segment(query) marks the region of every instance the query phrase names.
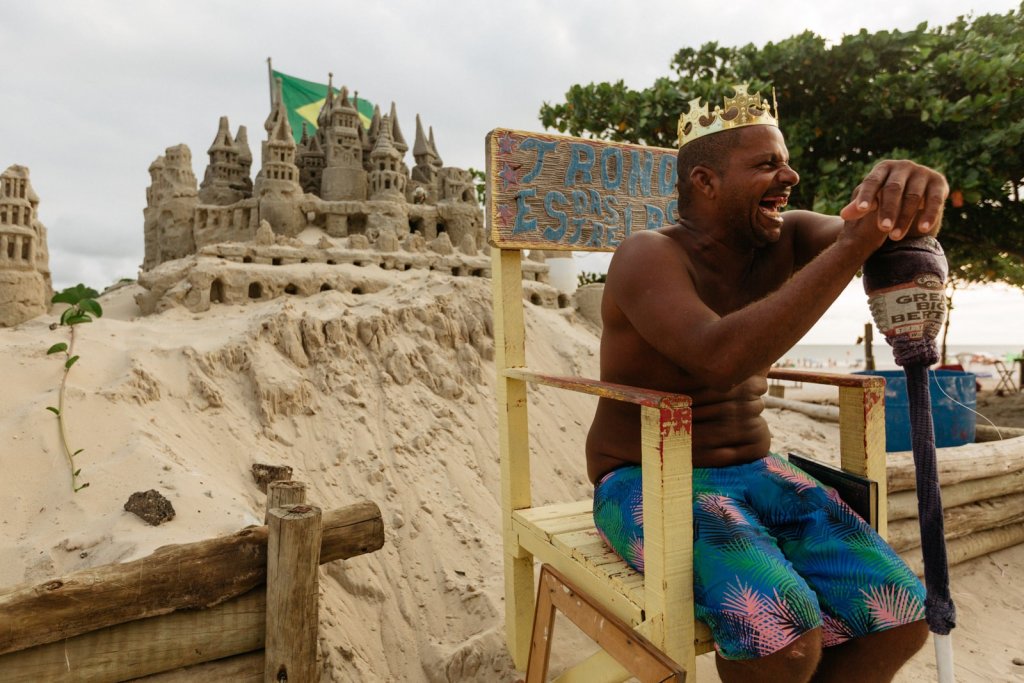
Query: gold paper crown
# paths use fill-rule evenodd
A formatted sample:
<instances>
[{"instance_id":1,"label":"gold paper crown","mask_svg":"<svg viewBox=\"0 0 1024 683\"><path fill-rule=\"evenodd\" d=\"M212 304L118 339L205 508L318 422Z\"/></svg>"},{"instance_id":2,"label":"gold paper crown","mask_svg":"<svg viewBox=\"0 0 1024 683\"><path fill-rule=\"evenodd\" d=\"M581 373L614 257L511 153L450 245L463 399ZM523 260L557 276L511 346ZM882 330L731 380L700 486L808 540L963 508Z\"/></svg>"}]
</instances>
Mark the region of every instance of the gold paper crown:
<instances>
[{"instance_id":1,"label":"gold paper crown","mask_svg":"<svg viewBox=\"0 0 1024 683\"><path fill-rule=\"evenodd\" d=\"M778 110L773 91L773 103L770 108L768 101L762 99L759 93L750 94L747 92L748 84L738 84L734 86L735 96L724 98L724 108L717 106L709 115L708 104L700 105L700 98L692 99L689 104L689 111L680 115L678 122L678 143L679 147L706 135L750 125L770 125L778 127Z\"/></svg>"}]
</instances>

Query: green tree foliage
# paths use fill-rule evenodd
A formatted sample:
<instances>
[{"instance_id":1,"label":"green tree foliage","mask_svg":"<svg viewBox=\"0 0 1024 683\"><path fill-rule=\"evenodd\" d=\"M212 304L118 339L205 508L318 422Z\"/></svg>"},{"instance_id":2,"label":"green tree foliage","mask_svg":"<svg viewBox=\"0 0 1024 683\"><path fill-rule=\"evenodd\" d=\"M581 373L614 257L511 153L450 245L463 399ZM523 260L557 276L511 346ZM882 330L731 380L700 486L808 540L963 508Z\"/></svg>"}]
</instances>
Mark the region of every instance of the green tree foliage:
<instances>
[{"instance_id":1,"label":"green tree foliage","mask_svg":"<svg viewBox=\"0 0 1024 683\"><path fill-rule=\"evenodd\" d=\"M1024 39L1024 5L1008 14L961 17L944 28L929 28L925 22L910 31L859 32L834 45L809 31L766 46L723 47L714 42L679 50L671 63L671 73L644 90L632 90L621 82L571 86L563 103L544 104L540 112L542 124L570 134L675 148L678 116L695 97L719 103L731 83L746 82L764 95L776 87L781 121L794 166L803 176L794 191L790 206L834 213L847 202L853 189L876 162L884 158L910 158L945 172L951 186L941 238L955 278L963 282L1002 282L1024 286L1024 203L1021 196L1024 175L1024 61L1017 56Z\"/></svg>"}]
</instances>

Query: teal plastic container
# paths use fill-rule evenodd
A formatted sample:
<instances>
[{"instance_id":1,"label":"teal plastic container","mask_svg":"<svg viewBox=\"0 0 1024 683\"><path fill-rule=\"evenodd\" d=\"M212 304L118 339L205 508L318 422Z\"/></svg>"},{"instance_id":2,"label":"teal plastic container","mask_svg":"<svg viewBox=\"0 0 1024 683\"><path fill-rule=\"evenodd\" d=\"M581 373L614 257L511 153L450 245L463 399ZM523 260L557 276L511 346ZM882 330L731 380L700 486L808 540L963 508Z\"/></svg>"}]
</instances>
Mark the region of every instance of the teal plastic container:
<instances>
[{"instance_id":1,"label":"teal plastic container","mask_svg":"<svg viewBox=\"0 0 1024 683\"><path fill-rule=\"evenodd\" d=\"M947 370L930 370L929 375L929 386L936 443L936 447L952 447L974 442L975 437L976 417L973 411L976 407L976 376L972 373ZM886 434L886 448L887 452L910 451L912 447L906 377L903 370L881 370L877 371L862 371L856 374L880 375L886 379L885 400Z\"/></svg>"}]
</instances>

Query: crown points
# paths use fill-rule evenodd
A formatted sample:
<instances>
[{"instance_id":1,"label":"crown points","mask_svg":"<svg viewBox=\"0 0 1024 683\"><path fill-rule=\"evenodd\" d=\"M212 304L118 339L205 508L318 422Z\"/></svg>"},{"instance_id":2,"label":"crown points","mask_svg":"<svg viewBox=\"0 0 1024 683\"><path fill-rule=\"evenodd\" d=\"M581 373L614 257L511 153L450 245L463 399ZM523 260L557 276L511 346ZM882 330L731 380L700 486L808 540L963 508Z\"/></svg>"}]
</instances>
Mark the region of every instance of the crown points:
<instances>
[{"instance_id":1,"label":"crown points","mask_svg":"<svg viewBox=\"0 0 1024 683\"><path fill-rule=\"evenodd\" d=\"M735 94L731 97L724 97L724 107L715 106L714 110L709 112L709 104L700 105L700 97L690 101L688 111L680 116L678 124L678 143L680 147L700 137L723 131L750 125L767 125L778 126L777 113L777 106L771 107L767 101L762 99L759 93L749 94L747 84L737 84L734 88Z\"/></svg>"}]
</instances>

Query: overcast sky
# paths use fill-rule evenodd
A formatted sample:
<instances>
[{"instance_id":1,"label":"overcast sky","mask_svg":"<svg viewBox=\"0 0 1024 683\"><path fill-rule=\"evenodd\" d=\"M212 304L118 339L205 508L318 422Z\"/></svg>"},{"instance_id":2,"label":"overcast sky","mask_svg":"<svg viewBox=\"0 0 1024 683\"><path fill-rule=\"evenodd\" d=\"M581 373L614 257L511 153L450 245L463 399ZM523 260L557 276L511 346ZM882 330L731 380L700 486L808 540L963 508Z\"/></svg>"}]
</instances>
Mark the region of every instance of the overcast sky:
<instances>
[{"instance_id":1,"label":"overcast sky","mask_svg":"<svg viewBox=\"0 0 1024 683\"><path fill-rule=\"evenodd\" d=\"M180 0L173 2L78 0L37 2L0 0L0 169L16 163L27 166L40 201L40 218L49 230L50 263L56 289L81 281L100 289L122 277L136 277L143 253L143 212L149 164L168 147L183 142L191 148L195 173L201 179L219 116L228 115L233 130L246 124L257 167L264 120L269 110L266 57L281 72L318 82L333 70L336 82L385 107L395 101L402 128L411 143L417 112L434 129L438 150L446 165L482 168L485 132L499 126L541 131L537 113L542 103L560 101L571 84L619 80L639 89L665 74L676 50L713 40L729 45L776 41L807 29L834 40L859 30L910 29L922 21L942 26L962 14L1006 13L1019 5L1012 0L862 0L856 3L735 1L731 3L517 0L464 2L311 0L295 4ZM1008 331L1006 306L1015 307L1014 320L1024 320L1024 292L985 290L976 303L958 307L951 337L956 344L1024 343L1024 323ZM850 329L846 319L866 318L861 295L843 297L836 311L804 341L816 343L849 343L863 321Z\"/></svg>"}]
</instances>

